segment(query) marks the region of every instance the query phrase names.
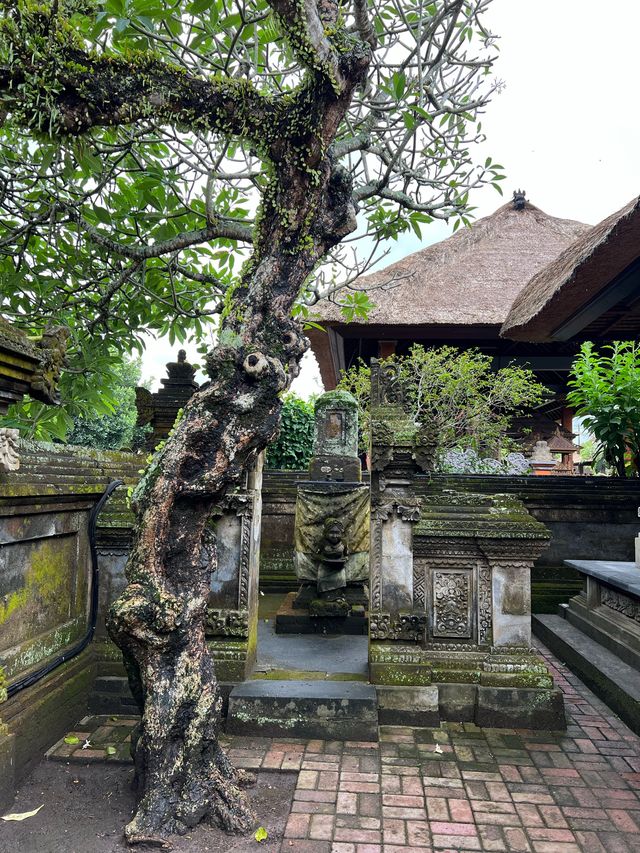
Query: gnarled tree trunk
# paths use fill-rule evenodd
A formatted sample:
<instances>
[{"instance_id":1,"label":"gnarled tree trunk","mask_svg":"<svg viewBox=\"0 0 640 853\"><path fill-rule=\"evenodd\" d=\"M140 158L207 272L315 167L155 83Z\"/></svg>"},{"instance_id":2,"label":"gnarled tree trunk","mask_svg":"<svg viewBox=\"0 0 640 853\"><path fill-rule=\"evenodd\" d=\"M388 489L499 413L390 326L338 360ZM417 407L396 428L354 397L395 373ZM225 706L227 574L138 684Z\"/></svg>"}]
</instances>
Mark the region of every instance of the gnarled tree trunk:
<instances>
[{"instance_id":1,"label":"gnarled tree trunk","mask_svg":"<svg viewBox=\"0 0 640 853\"><path fill-rule=\"evenodd\" d=\"M240 789L246 779L232 767L217 740L220 701L212 663L205 641L204 625L211 571L215 569L215 545L207 526L214 507L276 433L281 406L279 396L295 375L308 342L290 313L297 294L319 259L356 226L349 178L326 153L355 89L366 69L370 53L355 39L353 48L338 59L339 82L314 72L291 105L290 123L284 122L268 153L274 172L263 201L254 253L228 303L217 347L206 360L211 383L191 399L175 432L154 459L133 496L138 528L126 571L128 586L110 610L110 635L123 650L133 689L143 709L141 730L134 749L140 797L138 809L125 831L130 843L162 839L173 833L181 833L207 819L231 831L247 831L254 820ZM329 15L337 15L337 4L324 2Z\"/></svg>"}]
</instances>

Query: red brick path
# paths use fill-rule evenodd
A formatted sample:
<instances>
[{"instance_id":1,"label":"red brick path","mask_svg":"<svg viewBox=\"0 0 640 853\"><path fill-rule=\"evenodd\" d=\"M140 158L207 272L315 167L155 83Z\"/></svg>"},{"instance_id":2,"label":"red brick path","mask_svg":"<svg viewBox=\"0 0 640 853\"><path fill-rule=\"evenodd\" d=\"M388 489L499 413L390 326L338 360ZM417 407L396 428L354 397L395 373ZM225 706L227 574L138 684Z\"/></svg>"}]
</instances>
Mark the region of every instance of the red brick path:
<instances>
[{"instance_id":1,"label":"red brick path","mask_svg":"<svg viewBox=\"0 0 640 853\"><path fill-rule=\"evenodd\" d=\"M543 649L558 685L563 691L570 723L565 734L522 730L480 729L470 724L445 724L439 729L381 728L380 744L255 738L232 738L228 752L238 767L298 772L298 781L280 853L428 853L432 851L493 851L550 853L640 853L640 740L561 664ZM121 753L127 746L118 727L132 721L97 721L93 718L77 731L78 738L90 737L92 750L58 743L49 756L66 760L130 760ZM117 748L107 757L105 751L112 740Z\"/></svg>"},{"instance_id":2,"label":"red brick path","mask_svg":"<svg viewBox=\"0 0 640 853\"><path fill-rule=\"evenodd\" d=\"M270 742L263 758L260 754L266 743L236 738L230 747L233 758L244 766L300 770L292 808L281 847L282 853L423 853L430 851L530 851L536 853L637 853L640 849L640 739L615 717L580 681L546 651L542 650L564 695L570 723L566 733L533 732L524 730L481 729L469 724L446 724L440 729L381 728L380 745L345 742L302 741Z\"/></svg>"}]
</instances>

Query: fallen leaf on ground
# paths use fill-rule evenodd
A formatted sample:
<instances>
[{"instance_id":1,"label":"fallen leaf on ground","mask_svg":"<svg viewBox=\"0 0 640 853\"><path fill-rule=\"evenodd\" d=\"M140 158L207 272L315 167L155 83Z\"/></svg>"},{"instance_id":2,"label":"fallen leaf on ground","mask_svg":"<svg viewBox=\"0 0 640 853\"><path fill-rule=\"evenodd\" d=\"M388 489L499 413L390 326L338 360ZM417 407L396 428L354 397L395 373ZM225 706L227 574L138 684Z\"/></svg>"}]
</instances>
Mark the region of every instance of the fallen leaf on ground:
<instances>
[{"instance_id":1,"label":"fallen leaf on ground","mask_svg":"<svg viewBox=\"0 0 640 853\"><path fill-rule=\"evenodd\" d=\"M109 755L115 755L117 751L115 747L111 746L107 746L105 750L106 754Z\"/></svg>"},{"instance_id":2,"label":"fallen leaf on ground","mask_svg":"<svg viewBox=\"0 0 640 853\"><path fill-rule=\"evenodd\" d=\"M79 743L79 739L77 736L73 735L69 735L64 738L64 742L71 745L73 744L77 744Z\"/></svg>"},{"instance_id":3,"label":"fallen leaf on ground","mask_svg":"<svg viewBox=\"0 0 640 853\"><path fill-rule=\"evenodd\" d=\"M22 821L34 816L43 808L43 804L34 810L26 812L20 813L11 813L0 817L5 821Z\"/></svg>"},{"instance_id":4,"label":"fallen leaf on ground","mask_svg":"<svg viewBox=\"0 0 640 853\"><path fill-rule=\"evenodd\" d=\"M256 831L254 835L256 841L261 842L268 838L268 834L265 828L261 826Z\"/></svg>"}]
</instances>

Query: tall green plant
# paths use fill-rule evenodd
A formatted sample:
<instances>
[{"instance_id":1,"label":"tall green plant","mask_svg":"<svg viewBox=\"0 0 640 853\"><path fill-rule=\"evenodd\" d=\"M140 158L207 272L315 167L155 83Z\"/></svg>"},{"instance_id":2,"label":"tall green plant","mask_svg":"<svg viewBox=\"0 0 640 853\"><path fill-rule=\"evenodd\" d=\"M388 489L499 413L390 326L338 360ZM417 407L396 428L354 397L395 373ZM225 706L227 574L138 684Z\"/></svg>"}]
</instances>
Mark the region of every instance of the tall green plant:
<instances>
[{"instance_id":1,"label":"tall green plant","mask_svg":"<svg viewBox=\"0 0 640 853\"><path fill-rule=\"evenodd\" d=\"M628 467L636 477L640 469L640 346L634 341L617 341L596 351L591 342L585 342L573 365L569 381L570 391L566 399L584 419L585 424L598 441L605 460L622 477L626 477Z\"/></svg>"},{"instance_id":2,"label":"tall green plant","mask_svg":"<svg viewBox=\"0 0 640 853\"><path fill-rule=\"evenodd\" d=\"M283 405L280 430L277 439L268 447L266 459L266 466L271 469L299 470L307 468L313 449L314 423L314 407L313 402L307 402L292 394L284 398Z\"/></svg>"},{"instance_id":3,"label":"tall green plant","mask_svg":"<svg viewBox=\"0 0 640 853\"><path fill-rule=\"evenodd\" d=\"M388 359L399 365L401 377L414 422L431 424L436 441L438 455L453 448L472 448L486 455L496 455L499 451L512 449L512 444L507 435L514 417L540 402L545 394L545 389L535 378L531 370L516 365L492 371L492 358L475 349L463 351L447 346L430 349L415 344L407 356ZM351 392L359 402L361 426L364 444L369 442L369 426L370 368L361 363L344 373L338 387Z\"/></svg>"}]
</instances>

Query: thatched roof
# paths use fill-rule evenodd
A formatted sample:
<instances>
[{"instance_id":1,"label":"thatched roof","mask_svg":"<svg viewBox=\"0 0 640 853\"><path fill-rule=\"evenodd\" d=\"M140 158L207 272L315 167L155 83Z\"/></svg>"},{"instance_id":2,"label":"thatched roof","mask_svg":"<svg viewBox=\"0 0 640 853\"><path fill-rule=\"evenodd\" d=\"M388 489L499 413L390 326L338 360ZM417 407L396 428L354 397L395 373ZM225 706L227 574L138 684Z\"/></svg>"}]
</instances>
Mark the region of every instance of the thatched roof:
<instances>
[{"instance_id":1,"label":"thatched roof","mask_svg":"<svg viewBox=\"0 0 640 853\"><path fill-rule=\"evenodd\" d=\"M516 298L501 331L502 336L510 339L534 341L550 341L552 332L598 294L632 263L640 257L640 198L635 198L624 207L583 234L554 260L532 278Z\"/></svg>"},{"instance_id":2,"label":"thatched roof","mask_svg":"<svg viewBox=\"0 0 640 853\"><path fill-rule=\"evenodd\" d=\"M448 325L497 325L503 323L516 296L533 275L545 266L589 227L583 223L551 217L527 201L523 210L516 210L510 201L489 216L479 220L470 228L463 228L451 237L408 256L382 270L360 278L354 286L366 291L376 306L370 313L367 321L353 320L361 323L399 325L443 324ZM338 306L324 299L315 307L322 321L344 322Z\"/></svg>"}]
</instances>

